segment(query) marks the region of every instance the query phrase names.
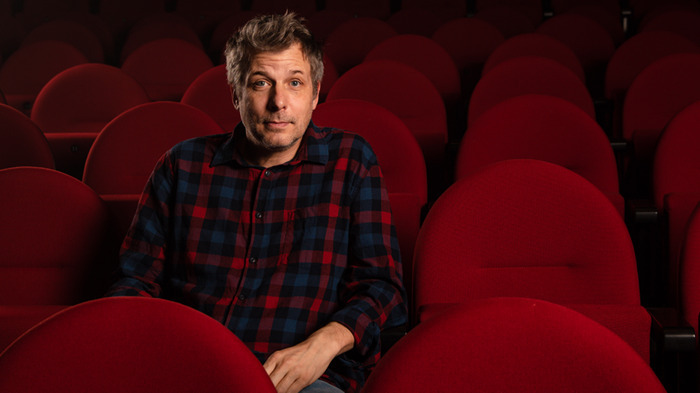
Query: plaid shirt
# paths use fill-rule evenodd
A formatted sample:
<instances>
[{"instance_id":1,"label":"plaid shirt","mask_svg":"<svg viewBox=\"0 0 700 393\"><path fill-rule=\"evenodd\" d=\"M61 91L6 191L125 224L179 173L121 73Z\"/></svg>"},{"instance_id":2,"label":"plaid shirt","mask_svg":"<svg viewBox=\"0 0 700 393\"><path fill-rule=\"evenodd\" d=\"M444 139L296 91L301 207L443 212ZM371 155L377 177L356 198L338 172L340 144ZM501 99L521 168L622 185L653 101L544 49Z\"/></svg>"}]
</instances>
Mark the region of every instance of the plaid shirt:
<instances>
[{"instance_id":1,"label":"plaid shirt","mask_svg":"<svg viewBox=\"0 0 700 393\"><path fill-rule=\"evenodd\" d=\"M311 124L294 159L286 164L266 169L247 165L235 149L235 142L245 131L240 124L233 133L194 139L178 144L160 159L144 191L133 223L122 246L120 266L121 279L110 290L110 296L131 295L162 297L181 302L212 316L233 331L263 362L272 352L300 343L316 330L332 321L341 323L352 331L356 340L353 350L334 359L324 377L348 392L358 390L380 355L380 328L401 325L406 319L399 252L387 194L376 158L368 143L359 136L328 128L320 129Z\"/></svg>"}]
</instances>

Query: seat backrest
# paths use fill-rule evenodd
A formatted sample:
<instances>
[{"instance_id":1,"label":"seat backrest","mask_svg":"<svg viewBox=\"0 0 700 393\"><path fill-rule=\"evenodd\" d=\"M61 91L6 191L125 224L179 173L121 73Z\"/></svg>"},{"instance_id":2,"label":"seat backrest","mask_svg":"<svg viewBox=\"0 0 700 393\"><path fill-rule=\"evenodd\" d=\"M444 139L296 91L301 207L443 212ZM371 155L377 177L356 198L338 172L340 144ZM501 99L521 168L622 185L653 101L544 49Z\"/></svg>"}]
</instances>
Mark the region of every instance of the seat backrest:
<instances>
[{"instance_id":1,"label":"seat backrest","mask_svg":"<svg viewBox=\"0 0 700 393\"><path fill-rule=\"evenodd\" d=\"M37 96L30 118L46 133L60 133L81 132L98 133L108 122L127 109L150 101L146 92L137 81L117 67L104 64L90 63L75 66L63 71L47 82Z\"/></svg>"},{"instance_id":2,"label":"seat backrest","mask_svg":"<svg viewBox=\"0 0 700 393\"><path fill-rule=\"evenodd\" d=\"M698 330L698 323L700 311L700 210L696 208L691 215L689 219L684 233L682 250L680 258L680 300L681 310L685 320L693 326L697 334Z\"/></svg>"},{"instance_id":3,"label":"seat backrest","mask_svg":"<svg viewBox=\"0 0 700 393\"><path fill-rule=\"evenodd\" d=\"M458 68L462 71L470 67L479 66L479 70L488 57L505 39L502 33L494 26L488 22L480 19L463 17L450 20L442 24L431 37L436 42L442 46L451 56Z\"/></svg>"},{"instance_id":4,"label":"seat backrest","mask_svg":"<svg viewBox=\"0 0 700 393\"><path fill-rule=\"evenodd\" d=\"M124 43L121 49L120 62L123 64L127 57L142 45L157 39L168 38L174 38L181 39L203 49L203 45L196 31L190 25L187 19L179 14L171 13L164 13L150 16L143 19L138 22L129 30Z\"/></svg>"},{"instance_id":5,"label":"seat backrest","mask_svg":"<svg viewBox=\"0 0 700 393\"><path fill-rule=\"evenodd\" d=\"M664 197L671 193L700 193L700 158L697 153L700 148L700 134L697 129L700 125L700 100L686 107L673 117L664 129L661 135L654 155L653 172L653 183L654 201L657 208L662 209Z\"/></svg>"},{"instance_id":6,"label":"seat backrest","mask_svg":"<svg viewBox=\"0 0 700 393\"><path fill-rule=\"evenodd\" d=\"M140 46L127 57L120 68L140 83L146 90L151 100L156 101L164 100L179 101L187 88L199 75L213 67L213 63L203 49L185 40L174 38L164 38L151 41Z\"/></svg>"},{"instance_id":7,"label":"seat backrest","mask_svg":"<svg viewBox=\"0 0 700 393\"><path fill-rule=\"evenodd\" d=\"M200 110L191 106L174 102L154 102L137 106L126 111L108 123L100 133L94 143L87 158L83 180L100 194L140 194L144 187L158 159L169 149L179 142L195 137L223 133L221 127L210 117Z\"/></svg>"},{"instance_id":8,"label":"seat backrest","mask_svg":"<svg viewBox=\"0 0 700 393\"><path fill-rule=\"evenodd\" d=\"M492 9L496 9L500 12L508 8L515 10L528 18L535 27L540 24L543 18L542 2L539 0L475 0L475 8L478 13Z\"/></svg>"},{"instance_id":9,"label":"seat backrest","mask_svg":"<svg viewBox=\"0 0 700 393\"><path fill-rule=\"evenodd\" d=\"M226 70L226 66L221 64L206 71L196 78L190 85L184 93L180 102L193 106L203 111L213 118L225 130L232 130L241 120L240 113L233 105L231 89L227 81Z\"/></svg>"},{"instance_id":10,"label":"seat backrest","mask_svg":"<svg viewBox=\"0 0 700 393\"><path fill-rule=\"evenodd\" d=\"M59 19L43 23L30 31L21 44L26 45L36 42L48 40L56 40L68 43L81 51L88 59L91 62L101 63L105 61L105 51L99 37L87 27L75 21Z\"/></svg>"},{"instance_id":11,"label":"seat backrest","mask_svg":"<svg viewBox=\"0 0 700 393\"><path fill-rule=\"evenodd\" d=\"M427 8L406 8L402 7L399 11L393 13L387 21L399 34L415 34L430 37L444 21L434 12Z\"/></svg>"},{"instance_id":12,"label":"seat backrest","mask_svg":"<svg viewBox=\"0 0 700 393\"><path fill-rule=\"evenodd\" d=\"M549 35L559 40L569 47L578 57L583 67L586 72L593 72L604 69L615 50L615 44L610 34L601 24L590 18L579 14L568 13L557 15L544 21L536 30L536 32Z\"/></svg>"},{"instance_id":13,"label":"seat backrest","mask_svg":"<svg viewBox=\"0 0 700 393\"><path fill-rule=\"evenodd\" d=\"M520 392L566 392L599 391L663 393L664 388L648 364L622 339L598 323L575 311L546 301L521 298L495 298L454 307L414 328L384 355L369 378L363 391L367 393L389 393L429 391Z\"/></svg>"},{"instance_id":14,"label":"seat backrest","mask_svg":"<svg viewBox=\"0 0 700 393\"><path fill-rule=\"evenodd\" d=\"M675 33L666 31L649 31L638 33L626 40L616 49L607 66L605 80L605 96L609 99L622 98L636 76L648 65L665 56L676 53L700 53L700 46L688 39Z\"/></svg>"},{"instance_id":15,"label":"seat backrest","mask_svg":"<svg viewBox=\"0 0 700 393\"><path fill-rule=\"evenodd\" d=\"M345 12L356 17L370 17L382 20L388 19L391 13L391 0L325 0L325 9Z\"/></svg>"},{"instance_id":16,"label":"seat backrest","mask_svg":"<svg viewBox=\"0 0 700 393\"><path fill-rule=\"evenodd\" d=\"M665 128L660 138L654 155L652 177L652 189L655 205L667 219L667 234L668 263L666 264L669 277L668 285L670 299L675 303L678 293L678 271L679 257L687 226L694 208L700 201L700 163L697 152L700 147L700 135L697 131L700 124L700 102L695 102L684 109L675 116Z\"/></svg>"},{"instance_id":17,"label":"seat backrest","mask_svg":"<svg viewBox=\"0 0 700 393\"><path fill-rule=\"evenodd\" d=\"M610 201L599 189L579 175L558 165L538 160L518 159L498 162L454 183L432 206L422 226L416 245L414 260L414 309L418 312L424 305L467 302L475 299L498 296L522 296L542 299L562 304L587 304L640 306L640 297L636 261L633 246L623 219Z\"/></svg>"},{"instance_id":18,"label":"seat backrest","mask_svg":"<svg viewBox=\"0 0 700 393\"><path fill-rule=\"evenodd\" d=\"M529 33L534 31L539 22L536 22L524 12L515 7L507 5L494 5L496 6L485 8L477 8L474 17L489 22L498 28L506 38L510 38L519 34Z\"/></svg>"},{"instance_id":19,"label":"seat backrest","mask_svg":"<svg viewBox=\"0 0 700 393\"><path fill-rule=\"evenodd\" d=\"M377 18L367 17L351 18L344 22L331 31L325 41L324 47L324 51L332 61L340 75L362 62L367 54L374 46L388 38L395 36L398 33L386 22Z\"/></svg>"},{"instance_id":20,"label":"seat backrest","mask_svg":"<svg viewBox=\"0 0 700 393\"><path fill-rule=\"evenodd\" d=\"M556 96L567 100L577 105L595 119L595 111L592 98L584 83L568 68L562 64L552 59L536 56L522 56L504 61L482 77L476 86L469 102L468 115L468 124L472 123L487 110L496 104L512 97L525 94L540 94Z\"/></svg>"},{"instance_id":21,"label":"seat backrest","mask_svg":"<svg viewBox=\"0 0 700 393\"><path fill-rule=\"evenodd\" d=\"M399 117L411 131L421 147L428 166L432 163L441 163L444 158L444 153L447 140L447 123L445 107L439 92L427 77L413 68L404 64L388 60L377 60L362 63L342 75L335 83L329 92L327 98L327 102L338 99L347 98L359 99L375 103L387 109Z\"/></svg>"},{"instance_id":22,"label":"seat backrest","mask_svg":"<svg viewBox=\"0 0 700 393\"><path fill-rule=\"evenodd\" d=\"M58 312L34 327L18 339L0 355L0 390L18 392L54 391L59 392L146 392L150 391L245 392L275 392L274 386L258 359L238 338L221 324L203 313L178 303L161 299L133 297L116 297L89 301Z\"/></svg>"},{"instance_id":23,"label":"seat backrest","mask_svg":"<svg viewBox=\"0 0 700 393\"><path fill-rule=\"evenodd\" d=\"M452 107L461 97L461 86L459 70L449 54L444 48L430 38L413 34L403 34L386 39L378 44L367 53L364 61L381 60L392 60L406 64L418 70L430 79L440 93L443 100L448 107Z\"/></svg>"},{"instance_id":24,"label":"seat backrest","mask_svg":"<svg viewBox=\"0 0 700 393\"><path fill-rule=\"evenodd\" d=\"M98 279L90 274L101 268L101 264L106 264L105 245L110 224L106 206L97 194L89 187L75 178L51 169L32 167L19 167L0 170L0 220L3 224L0 228L0 238L2 242L0 249L0 304L11 305L73 304L86 298L87 289Z\"/></svg>"},{"instance_id":25,"label":"seat backrest","mask_svg":"<svg viewBox=\"0 0 700 393\"><path fill-rule=\"evenodd\" d=\"M2 124L2 131L0 134L0 169L5 168L21 166L32 166L50 168L55 168L53 154L46 138L37 125L33 122L25 115L16 109L4 104L0 104L0 124Z\"/></svg>"},{"instance_id":26,"label":"seat backrest","mask_svg":"<svg viewBox=\"0 0 700 393\"><path fill-rule=\"evenodd\" d=\"M59 41L40 41L17 49L11 56L4 61L0 67L0 89L5 95L8 104L29 115L35 98L43 86L58 73L73 66L89 62L87 57L72 45Z\"/></svg>"},{"instance_id":27,"label":"seat backrest","mask_svg":"<svg viewBox=\"0 0 700 393\"><path fill-rule=\"evenodd\" d=\"M555 60L568 67L585 83L585 74L580 61L576 55L570 48L560 41L550 36L540 33L525 33L510 38L494 49L494 50L485 62L483 68L483 74L487 73L497 65L508 59L523 56L539 56Z\"/></svg>"},{"instance_id":28,"label":"seat backrest","mask_svg":"<svg viewBox=\"0 0 700 393\"><path fill-rule=\"evenodd\" d=\"M617 48L625 39L625 33L623 25L621 21L622 10L619 2L615 0L596 0L592 1L588 0L551 0L551 6L554 14L569 13L580 14L600 23L608 32Z\"/></svg>"},{"instance_id":29,"label":"seat backrest","mask_svg":"<svg viewBox=\"0 0 700 393\"><path fill-rule=\"evenodd\" d=\"M428 196L426 167L422 152L414 136L404 123L393 113L381 106L367 101L352 99L339 99L319 104L313 114L313 120L316 125L338 128L359 134L369 142L376 154L390 193L412 193L418 196L422 204L426 204Z\"/></svg>"},{"instance_id":30,"label":"seat backrest","mask_svg":"<svg viewBox=\"0 0 700 393\"><path fill-rule=\"evenodd\" d=\"M634 155L641 161L650 162L659 137L667 123L685 107L700 99L700 75L697 71L700 67L700 53L679 53L666 56L654 62L645 68L634 80L630 86L625 97L622 116L622 134L625 139L632 142L634 146Z\"/></svg>"},{"instance_id":31,"label":"seat backrest","mask_svg":"<svg viewBox=\"0 0 700 393\"><path fill-rule=\"evenodd\" d=\"M471 124L464 135L457 156L456 179L465 178L489 164L507 159L522 158L536 159L551 162L567 168L581 175L599 188L603 193L620 194L615 156L607 136L595 120L574 104L558 97L528 94L511 98L496 105Z\"/></svg>"},{"instance_id":32,"label":"seat backrest","mask_svg":"<svg viewBox=\"0 0 700 393\"><path fill-rule=\"evenodd\" d=\"M665 31L674 32L700 45L700 12L685 10L674 10L672 9L649 17L640 27L640 32L657 31Z\"/></svg>"}]
</instances>

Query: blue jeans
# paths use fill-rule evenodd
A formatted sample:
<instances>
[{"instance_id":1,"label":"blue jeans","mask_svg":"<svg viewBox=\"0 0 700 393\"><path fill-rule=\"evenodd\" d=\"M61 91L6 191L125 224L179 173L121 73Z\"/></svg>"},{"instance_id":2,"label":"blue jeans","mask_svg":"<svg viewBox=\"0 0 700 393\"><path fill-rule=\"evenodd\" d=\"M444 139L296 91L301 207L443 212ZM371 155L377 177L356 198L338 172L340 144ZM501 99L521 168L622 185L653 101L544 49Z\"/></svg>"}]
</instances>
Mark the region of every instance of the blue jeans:
<instances>
[{"instance_id":1,"label":"blue jeans","mask_svg":"<svg viewBox=\"0 0 700 393\"><path fill-rule=\"evenodd\" d=\"M299 393L344 393L340 389L324 381L318 380L305 388Z\"/></svg>"}]
</instances>

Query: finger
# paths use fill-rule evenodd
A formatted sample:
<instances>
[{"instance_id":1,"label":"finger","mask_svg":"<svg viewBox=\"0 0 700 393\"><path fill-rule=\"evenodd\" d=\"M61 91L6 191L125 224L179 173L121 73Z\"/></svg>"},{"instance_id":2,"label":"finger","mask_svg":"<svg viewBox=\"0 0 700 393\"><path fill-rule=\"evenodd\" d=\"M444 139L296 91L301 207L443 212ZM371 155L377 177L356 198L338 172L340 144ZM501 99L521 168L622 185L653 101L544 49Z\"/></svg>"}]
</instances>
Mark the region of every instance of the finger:
<instances>
[{"instance_id":1,"label":"finger","mask_svg":"<svg viewBox=\"0 0 700 393\"><path fill-rule=\"evenodd\" d=\"M294 390L292 388L297 380L297 378L290 373L286 373L285 375L275 386L278 393L296 393L302 389Z\"/></svg>"}]
</instances>

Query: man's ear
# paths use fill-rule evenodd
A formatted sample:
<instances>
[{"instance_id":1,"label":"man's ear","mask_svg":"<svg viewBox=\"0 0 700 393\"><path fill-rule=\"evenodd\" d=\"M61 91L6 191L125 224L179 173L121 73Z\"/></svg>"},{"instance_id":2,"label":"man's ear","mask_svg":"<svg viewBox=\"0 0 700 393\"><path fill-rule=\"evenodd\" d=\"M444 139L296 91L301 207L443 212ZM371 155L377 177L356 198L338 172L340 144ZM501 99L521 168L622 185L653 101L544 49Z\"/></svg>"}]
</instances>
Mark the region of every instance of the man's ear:
<instances>
[{"instance_id":1,"label":"man's ear","mask_svg":"<svg viewBox=\"0 0 700 393\"><path fill-rule=\"evenodd\" d=\"M236 110L239 110L239 100L233 86L229 85L229 87L232 99L233 105Z\"/></svg>"},{"instance_id":2,"label":"man's ear","mask_svg":"<svg viewBox=\"0 0 700 393\"><path fill-rule=\"evenodd\" d=\"M314 95L312 110L316 110L315 109L317 105L320 97L321 84L320 80L316 87L315 96Z\"/></svg>"}]
</instances>

